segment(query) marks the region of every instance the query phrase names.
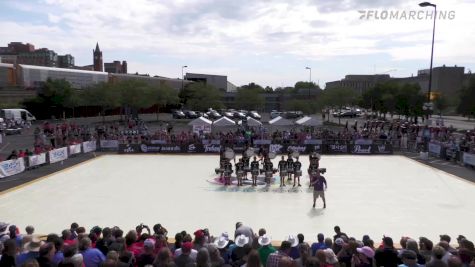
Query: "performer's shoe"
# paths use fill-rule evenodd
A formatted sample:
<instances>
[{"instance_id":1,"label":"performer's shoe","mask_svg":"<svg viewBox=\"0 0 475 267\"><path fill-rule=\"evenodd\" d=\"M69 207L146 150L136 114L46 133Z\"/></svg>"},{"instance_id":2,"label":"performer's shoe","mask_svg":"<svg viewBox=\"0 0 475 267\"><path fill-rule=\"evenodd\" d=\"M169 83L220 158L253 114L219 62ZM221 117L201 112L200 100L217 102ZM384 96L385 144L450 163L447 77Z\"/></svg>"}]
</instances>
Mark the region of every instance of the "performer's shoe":
<instances>
[{"instance_id":1,"label":"performer's shoe","mask_svg":"<svg viewBox=\"0 0 475 267\"><path fill-rule=\"evenodd\" d=\"M299 187L301 187L301 184L298 184Z\"/></svg>"},{"instance_id":2,"label":"performer's shoe","mask_svg":"<svg viewBox=\"0 0 475 267\"><path fill-rule=\"evenodd\" d=\"M326 204L324 204L323 208L326 208Z\"/></svg>"},{"instance_id":3,"label":"performer's shoe","mask_svg":"<svg viewBox=\"0 0 475 267\"><path fill-rule=\"evenodd\" d=\"M313 205L313 208L315 208L315 202Z\"/></svg>"}]
</instances>

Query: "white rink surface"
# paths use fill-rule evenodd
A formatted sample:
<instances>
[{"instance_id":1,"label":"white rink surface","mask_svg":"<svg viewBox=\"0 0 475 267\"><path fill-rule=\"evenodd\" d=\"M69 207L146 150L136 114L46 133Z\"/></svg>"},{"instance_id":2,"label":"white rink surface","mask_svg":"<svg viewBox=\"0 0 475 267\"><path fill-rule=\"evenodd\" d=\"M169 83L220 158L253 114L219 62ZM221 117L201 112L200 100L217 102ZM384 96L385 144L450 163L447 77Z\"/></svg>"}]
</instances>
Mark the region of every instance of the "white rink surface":
<instances>
[{"instance_id":1,"label":"white rink surface","mask_svg":"<svg viewBox=\"0 0 475 267\"><path fill-rule=\"evenodd\" d=\"M312 193L307 189L308 177L304 175L303 186L298 192L281 191L277 185L272 185L269 192L264 192L264 185L252 190L249 185L239 189L235 185L227 188L206 181L215 177L214 170L218 162L218 156L138 155L107 155L55 174L44 179L0 196L0 220L18 225L22 229L29 224L34 225L37 233L46 234L53 232L59 233L74 221L88 229L94 225L107 226L117 225L127 230L143 222L151 226L158 222L168 228L170 237L182 229L191 232L207 226L212 234L217 235L224 231L232 233L236 222L241 221L257 230L263 226L275 240L282 240L285 235L303 233L307 240L315 240L317 233L333 234L333 226L339 225L345 233L358 238L367 233L378 243L383 234L391 236L397 241L402 236L418 237L423 235L438 241L438 234L448 234L454 238L460 233L471 239L475 238L473 223L475 218L475 185L438 170L401 156L322 156L321 167L326 167L329 189L326 193L327 209L322 209L321 199L317 203L317 209L312 209ZM308 168L308 157L302 157L303 169Z\"/></svg>"}]
</instances>

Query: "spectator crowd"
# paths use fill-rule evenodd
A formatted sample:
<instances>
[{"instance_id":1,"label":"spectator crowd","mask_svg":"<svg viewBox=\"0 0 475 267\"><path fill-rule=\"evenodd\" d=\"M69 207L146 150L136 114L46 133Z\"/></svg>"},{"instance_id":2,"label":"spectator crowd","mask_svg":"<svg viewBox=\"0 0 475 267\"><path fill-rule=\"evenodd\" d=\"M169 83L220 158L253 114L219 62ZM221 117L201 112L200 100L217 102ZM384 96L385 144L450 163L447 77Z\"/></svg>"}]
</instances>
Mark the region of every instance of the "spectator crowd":
<instances>
[{"instance_id":1,"label":"spectator crowd","mask_svg":"<svg viewBox=\"0 0 475 267\"><path fill-rule=\"evenodd\" d=\"M50 234L41 238L36 235L34 227L27 226L23 235L15 225L0 223L0 267L41 267L109 267L116 266L143 267L147 266L166 267L324 267L475 267L475 252L474 244L462 235L457 236L456 243L447 235L440 235L440 239L434 242L425 237L414 238L401 236L397 249L392 238L387 236L375 241L366 234L360 239L344 233L338 226L334 227L335 235L326 237L323 233L317 233L315 242L308 242L302 234L288 235L276 248L272 243L271 235L262 227L256 234L251 227L237 222L233 236L223 232L217 236L212 236L207 228L199 229L192 234L183 231L176 233L173 240L169 240L166 228L159 224L155 224L152 229L142 224L126 233L117 226L102 228L96 225L89 231L75 223L58 234Z\"/></svg>"}]
</instances>

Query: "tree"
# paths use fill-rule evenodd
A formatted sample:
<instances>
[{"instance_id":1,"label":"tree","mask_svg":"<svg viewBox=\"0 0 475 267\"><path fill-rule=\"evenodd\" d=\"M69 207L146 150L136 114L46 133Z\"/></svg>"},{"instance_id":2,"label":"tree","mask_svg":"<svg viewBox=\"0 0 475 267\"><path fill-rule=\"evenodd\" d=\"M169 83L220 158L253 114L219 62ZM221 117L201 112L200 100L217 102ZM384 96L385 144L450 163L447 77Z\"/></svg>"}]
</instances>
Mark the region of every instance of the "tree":
<instances>
[{"instance_id":1,"label":"tree","mask_svg":"<svg viewBox=\"0 0 475 267\"><path fill-rule=\"evenodd\" d=\"M343 106L350 105L352 105L356 103L357 97L356 93L353 89L349 88L339 87L340 88L335 88L324 90L322 95L320 99L321 99L322 106L330 106L337 107L341 110ZM340 117L339 119L339 125L340 123Z\"/></svg>"},{"instance_id":2,"label":"tree","mask_svg":"<svg viewBox=\"0 0 475 267\"><path fill-rule=\"evenodd\" d=\"M298 81L294 86L295 89L320 89L320 87L316 84L314 82Z\"/></svg>"},{"instance_id":3,"label":"tree","mask_svg":"<svg viewBox=\"0 0 475 267\"><path fill-rule=\"evenodd\" d=\"M154 96L155 103L157 106L157 121L159 118L159 110L161 107L165 107L167 105L174 105L179 103L178 91L175 90L169 86L165 84L160 86L160 87L156 89L154 88L155 91Z\"/></svg>"},{"instance_id":4,"label":"tree","mask_svg":"<svg viewBox=\"0 0 475 267\"><path fill-rule=\"evenodd\" d=\"M460 92L460 101L458 106L457 107L457 111L458 113L468 117L470 120L470 116L475 116L475 78L472 78L469 82L468 86L464 86Z\"/></svg>"},{"instance_id":5,"label":"tree","mask_svg":"<svg viewBox=\"0 0 475 267\"><path fill-rule=\"evenodd\" d=\"M442 117L442 112L447 109L449 105L448 100L445 96L441 95L439 95L434 101L434 107Z\"/></svg>"},{"instance_id":6,"label":"tree","mask_svg":"<svg viewBox=\"0 0 475 267\"><path fill-rule=\"evenodd\" d=\"M182 102L188 108L195 110L204 111L210 108L216 109L220 109L223 107L222 98L222 93L217 89L210 85L204 84L205 83L195 82L187 85L181 93L179 94Z\"/></svg>"},{"instance_id":7,"label":"tree","mask_svg":"<svg viewBox=\"0 0 475 267\"><path fill-rule=\"evenodd\" d=\"M236 99L235 101L238 108L242 109L251 110L260 110L264 107L265 101L264 97L262 96L261 92L263 91L258 88L254 87L246 87L244 88L240 88L237 90Z\"/></svg>"}]
</instances>

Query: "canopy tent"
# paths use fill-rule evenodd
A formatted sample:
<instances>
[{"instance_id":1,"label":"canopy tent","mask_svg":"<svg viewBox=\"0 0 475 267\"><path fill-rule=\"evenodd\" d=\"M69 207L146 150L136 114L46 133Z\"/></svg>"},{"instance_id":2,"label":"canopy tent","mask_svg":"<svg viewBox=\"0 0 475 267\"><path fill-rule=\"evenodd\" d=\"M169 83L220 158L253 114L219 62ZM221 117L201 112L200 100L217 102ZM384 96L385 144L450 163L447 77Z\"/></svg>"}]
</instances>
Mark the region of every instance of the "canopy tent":
<instances>
[{"instance_id":1,"label":"canopy tent","mask_svg":"<svg viewBox=\"0 0 475 267\"><path fill-rule=\"evenodd\" d=\"M295 124L291 121L284 118L280 116L279 116L269 121L269 124L272 126L291 126Z\"/></svg>"},{"instance_id":2,"label":"canopy tent","mask_svg":"<svg viewBox=\"0 0 475 267\"><path fill-rule=\"evenodd\" d=\"M259 121L249 116L247 118L247 126L252 127L257 127L262 125L262 122ZM237 123L240 125L242 125L242 120Z\"/></svg>"},{"instance_id":3,"label":"canopy tent","mask_svg":"<svg viewBox=\"0 0 475 267\"><path fill-rule=\"evenodd\" d=\"M321 126L323 125L323 121L315 117L312 117L306 116L296 121L296 124L303 126L310 126L314 127L317 126Z\"/></svg>"},{"instance_id":4,"label":"canopy tent","mask_svg":"<svg viewBox=\"0 0 475 267\"><path fill-rule=\"evenodd\" d=\"M193 132L198 133L210 133L211 131L211 129L212 121L209 120L203 117L200 117L196 119L187 124L193 127Z\"/></svg>"},{"instance_id":5,"label":"canopy tent","mask_svg":"<svg viewBox=\"0 0 475 267\"><path fill-rule=\"evenodd\" d=\"M223 116L223 117L213 122L213 126L220 127L225 127L234 126L237 124L234 121L228 118Z\"/></svg>"}]
</instances>

